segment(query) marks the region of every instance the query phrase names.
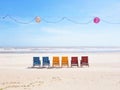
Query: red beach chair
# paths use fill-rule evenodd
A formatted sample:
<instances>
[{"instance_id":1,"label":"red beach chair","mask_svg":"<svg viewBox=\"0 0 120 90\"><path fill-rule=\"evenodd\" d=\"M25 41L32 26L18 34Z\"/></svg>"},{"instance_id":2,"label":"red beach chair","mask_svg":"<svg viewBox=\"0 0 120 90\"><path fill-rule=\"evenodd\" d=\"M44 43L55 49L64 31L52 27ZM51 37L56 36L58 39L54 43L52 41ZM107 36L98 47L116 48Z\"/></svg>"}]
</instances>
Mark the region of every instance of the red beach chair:
<instances>
[{"instance_id":1,"label":"red beach chair","mask_svg":"<svg viewBox=\"0 0 120 90\"><path fill-rule=\"evenodd\" d=\"M78 66L78 57L71 57L71 67L74 66Z\"/></svg>"},{"instance_id":2,"label":"red beach chair","mask_svg":"<svg viewBox=\"0 0 120 90\"><path fill-rule=\"evenodd\" d=\"M88 56L82 56L81 59L80 63L81 67L84 66L84 65L89 67Z\"/></svg>"}]
</instances>

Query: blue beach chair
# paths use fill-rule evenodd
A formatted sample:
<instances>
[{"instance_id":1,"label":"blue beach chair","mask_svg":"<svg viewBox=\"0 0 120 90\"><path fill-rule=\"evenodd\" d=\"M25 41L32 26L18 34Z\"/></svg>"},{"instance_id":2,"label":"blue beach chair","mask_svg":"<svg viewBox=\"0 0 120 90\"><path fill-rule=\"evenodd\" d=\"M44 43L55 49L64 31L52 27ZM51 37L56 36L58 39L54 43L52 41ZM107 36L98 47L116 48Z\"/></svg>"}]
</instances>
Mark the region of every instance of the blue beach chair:
<instances>
[{"instance_id":1,"label":"blue beach chair","mask_svg":"<svg viewBox=\"0 0 120 90\"><path fill-rule=\"evenodd\" d=\"M45 57L41 58L43 59L43 66L48 66L49 67L50 66L50 62L49 57Z\"/></svg>"},{"instance_id":2,"label":"blue beach chair","mask_svg":"<svg viewBox=\"0 0 120 90\"><path fill-rule=\"evenodd\" d=\"M33 67L38 66L40 67L41 63L39 57L33 57Z\"/></svg>"}]
</instances>

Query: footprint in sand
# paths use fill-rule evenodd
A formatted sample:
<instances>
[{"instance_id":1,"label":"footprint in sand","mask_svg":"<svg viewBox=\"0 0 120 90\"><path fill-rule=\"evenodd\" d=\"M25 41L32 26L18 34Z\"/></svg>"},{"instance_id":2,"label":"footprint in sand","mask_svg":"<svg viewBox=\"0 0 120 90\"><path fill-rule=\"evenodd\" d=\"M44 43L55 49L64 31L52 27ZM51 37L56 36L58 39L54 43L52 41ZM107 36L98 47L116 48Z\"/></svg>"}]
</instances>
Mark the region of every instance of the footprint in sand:
<instances>
[{"instance_id":1,"label":"footprint in sand","mask_svg":"<svg viewBox=\"0 0 120 90\"><path fill-rule=\"evenodd\" d=\"M20 82L4 82L2 83L1 83L3 87L1 90L3 90L9 88L16 88L20 87Z\"/></svg>"},{"instance_id":2,"label":"footprint in sand","mask_svg":"<svg viewBox=\"0 0 120 90\"><path fill-rule=\"evenodd\" d=\"M33 86L31 87L40 86L45 83L44 82L44 81L34 81L34 82L27 84L29 87Z\"/></svg>"},{"instance_id":3,"label":"footprint in sand","mask_svg":"<svg viewBox=\"0 0 120 90\"><path fill-rule=\"evenodd\" d=\"M52 77L52 81L60 81L63 80L59 77Z\"/></svg>"},{"instance_id":4,"label":"footprint in sand","mask_svg":"<svg viewBox=\"0 0 120 90\"><path fill-rule=\"evenodd\" d=\"M4 90L10 88L19 88L30 89L32 87L39 87L40 86L45 82L41 81L34 81L34 82L23 84L19 82L4 82L1 84L5 86L2 88L0 88L0 90Z\"/></svg>"}]
</instances>

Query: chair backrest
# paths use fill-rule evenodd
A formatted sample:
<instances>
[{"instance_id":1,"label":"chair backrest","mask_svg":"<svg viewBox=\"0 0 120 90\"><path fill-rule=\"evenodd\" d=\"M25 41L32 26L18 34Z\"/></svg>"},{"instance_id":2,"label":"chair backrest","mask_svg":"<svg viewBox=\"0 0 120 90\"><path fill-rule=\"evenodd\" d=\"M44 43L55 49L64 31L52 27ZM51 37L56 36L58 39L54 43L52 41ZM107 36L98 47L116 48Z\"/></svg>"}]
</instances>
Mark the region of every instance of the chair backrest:
<instances>
[{"instance_id":1,"label":"chair backrest","mask_svg":"<svg viewBox=\"0 0 120 90\"><path fill-rule=\"evenodd\" d=\"M33 57L33 66L38 65L42 64L41 63L39 59L39 57Z\"/></svg>"},{"instance_id":2,"label":"chair backrest","mask_svg":"<svg viewBox=\"0 0 120 90\"><path fill-rule=\"evenodd\" d=\"M59 57L57 56L53 56L53 67L55 65L59 65L60 63Z\"/></svg>"},{"instance_id":3,"label":"chair backrest","mask_svg":"<svg viewBox=\"0 0 120 90\"><path fill-rule=\"evenodd\" d=\"M43 63L43 65L50 65L50 62L49 57L42 57Z\"/></svg>"},{"instance_id":4,"label":"chair backrest","mask_svg":"<svg viewBox=\"0 0 120 90\"><path fill-rule=\"evenodd\" d=\"M57 56L53 56L53 63L59 63L59 57Z\"/></svg>"},{"instance_id":5,"label":"chair backrest","mask_svg":"<svg viewBox=\"0 0 120 90\"><path fill-rule=\"evenodd\" d=\"M81 58L81 62L88 63L88 56L82 56Z\"/></svg>"},{"instance_id":6,"label":"chair backrest","mask_svg":"<svg viewBox=\"0 0 120 90\"><path fill-rule=\"evenodd\" d=\"M62 56L62 65L65 64L63 65L68 65L68 57L66 56Z\"/></svg>"},{"instance_id":7,"label":"chair backrest","mask_svg":"<svg viewBox=\"0 0 120 90\"><path fill-rule=\"evenodd\" d=\"M71 64L78 64L78 57L71 57Z\"/></svg>"}]
</instances>

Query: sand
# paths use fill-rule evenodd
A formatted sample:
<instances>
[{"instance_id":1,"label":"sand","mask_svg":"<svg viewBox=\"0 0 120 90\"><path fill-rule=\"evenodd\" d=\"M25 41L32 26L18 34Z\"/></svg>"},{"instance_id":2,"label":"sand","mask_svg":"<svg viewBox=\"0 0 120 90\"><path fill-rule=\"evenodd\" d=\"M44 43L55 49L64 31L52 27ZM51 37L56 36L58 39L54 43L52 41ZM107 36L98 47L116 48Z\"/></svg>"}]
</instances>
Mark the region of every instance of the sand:
<instances>
[{"instance_id":1,"label":"sand","mask_svg":"<svg viewBox=\"0 0 120 90\"><path fill-rule=\"evenodd\" d=\"M120 54L119 52L115 53L116 52L113 52L109 53L34 53L14 54L16 53L12 54L10 53L8 54L0 54L0 90L120 90ZM78 56L80 60L81 56L86 56L86 54L89 58L89 61L90 67L76 68L78 67L69 68L63 67L65 68L44 68L40 69L32 68L28 68L32 66L32 57L34 56L38 56L40 57L45 56L49 56L51 60L53 56L69 56L69 61L71 56Z\"/></svg>"}]
</instances>

